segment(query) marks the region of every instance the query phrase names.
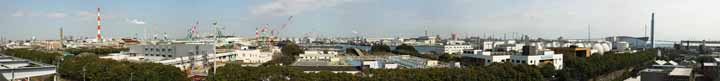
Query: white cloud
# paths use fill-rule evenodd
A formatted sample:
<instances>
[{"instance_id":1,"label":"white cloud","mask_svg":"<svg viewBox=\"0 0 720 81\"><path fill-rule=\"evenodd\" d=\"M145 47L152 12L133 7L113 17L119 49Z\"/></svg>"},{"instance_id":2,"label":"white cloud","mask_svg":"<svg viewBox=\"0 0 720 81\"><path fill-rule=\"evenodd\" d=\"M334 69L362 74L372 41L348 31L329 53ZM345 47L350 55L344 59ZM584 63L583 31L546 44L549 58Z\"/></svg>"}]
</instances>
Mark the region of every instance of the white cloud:
<instances>
[{"instance_id":1,"label":"white cloud","mask_svg":"<svg viewBox=\"0 0 720 81\"><path fill-rule=\"evenodd\" d=\"M131 19L126 19L127 22L134 24L146 24L146 22L141 20L135 19L129 20Z\"/></svg>"},{"instance_id":2,"label":"white cloud","mask_svg":"<svg viewBox=\"0 0 720 81\"><path fill-rule=\"evenodd\" d=\"M17 11L10 16L17 16L15 17L24 16L28 16L31 14L29 12L21 11Z\"/></svg>"},{"instance_id":3,"label":"white cloud","mask_svg":"<svg viewBox=\"0 0 720 81\"><path fill-rule=\"evenodd\" d=\"M80 12L76 12L75 15L75 16L86 17L96 17L97 15L97 14L92 12L86 11L78 11Z\"/></svg>"},{"instance_id":4,"label":"white cloud","mask_svg":"<svg viewBox=\"0 0 720 81\"><path fill-rule=\"evenodd\" d=\"M46 15L47 16L51 18L63 18L67 16L65 13L59 12L51 12Z\"/></svg>"},{"instance_id":5,"label":"white cloud","mask_svg":"<svg viewBox=\"0 0 720 81\"><path fill-rule=\"evenodd\" d=\"M351 1L352 0L275 0L270 3L264 4L254 7L255 8L250 11L254 14L257 15L265 15L282 16L293 15L301 13L304 11L313 10L320 8L329 7L333 7L339 4L340 4Z\"/></svg>"}]
</instances>

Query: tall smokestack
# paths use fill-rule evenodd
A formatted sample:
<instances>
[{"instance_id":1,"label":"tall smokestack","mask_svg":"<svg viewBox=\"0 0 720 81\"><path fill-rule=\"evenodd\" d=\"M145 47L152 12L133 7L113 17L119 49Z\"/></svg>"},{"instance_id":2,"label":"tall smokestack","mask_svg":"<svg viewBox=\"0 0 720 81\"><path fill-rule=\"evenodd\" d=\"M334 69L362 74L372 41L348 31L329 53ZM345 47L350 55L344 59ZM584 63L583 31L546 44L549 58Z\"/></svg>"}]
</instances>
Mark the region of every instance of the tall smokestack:
<instances>
[{"instance_id":1,"label":"tall smokestack","mask_svg":"<svg viewBox=\"0 0 720 81\"><path fill-rule=\"evenodd\" d=\"M655 32L654 30L656 28L654 27L655 23L654 25L655 20L654 22L654 17L655 13L653 12L651 16L651 35L650 39L651 43L651 48L655 48L655 39L654 41L655 37L654 31Z\"/></svg>"},{"instance_id":2,"label":"tall smokestack","mask_svg":"<svg viewBox=\"0 0 720 81\"><path fill-rule=\"evenodd\" d=\"M62 26L60 29L60 48L64 48L64 43L65 41L64 36L64 32Z\"/></svg>"},{"instance_id":3,"label":"tall smokestack","mask_svg":"<svg viewBox=\"0 0 720 81\"><path fill-rule=\"evenodd\" d=\"M101 33L102 35L101 30L101 18L100 11L100 7L98 7L97 10L97 36L96 37L98 41L102 41L102 36Z\"/></svg>"}]
</instances>

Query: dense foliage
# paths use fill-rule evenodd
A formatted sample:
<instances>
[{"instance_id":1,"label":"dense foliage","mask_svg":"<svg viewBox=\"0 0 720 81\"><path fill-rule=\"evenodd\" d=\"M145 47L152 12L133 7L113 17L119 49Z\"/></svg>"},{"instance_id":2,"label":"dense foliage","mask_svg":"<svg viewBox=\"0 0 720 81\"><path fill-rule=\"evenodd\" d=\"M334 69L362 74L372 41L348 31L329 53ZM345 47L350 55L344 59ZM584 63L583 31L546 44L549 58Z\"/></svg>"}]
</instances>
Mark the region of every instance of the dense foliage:
<instances>
[{"instance_id":1,"label":"dense foliage","mask_svg":"<svg viewBox=\"0 0 720 81\"><path fill-rule=\"evenodd\" d=\"M232 64L228 64L228 65L218 68L218 72L217 72L216 76L208 78L209 81L355 81L359 78L351 74L343 73L333 73L324 71L317 73L304 73L300 70L291 67L275 66L251 67L244 67L240 65Z\"/></svg>"},{"instance_id":2,"label":"dense foliage","mask_svg":"<svg viewBox=\"0 0 720 81\"><path fill-rule=\"evenodd\" d=\"M15 57L22 58L30 60L47 64L54 64L58 63L59 59L62 55L63 54L57 53L53 53L42 51L27 49L7 49L9 50L5 50L4 53Z\"/></svg>"},{"instance_id":3,"label":"dense foliage","mask_svg":"<svg viewBox=\"0 0 720 81\"><path fill-rule=\"evenodd\" d=\"M396 54L405 55L409 55L417 57L426 58L426 59L439 60L439 57L435 55L429 54L421 54L416 50L414 46L406 44L402 44L402 45L397 46L395 50L392 51Z\"/></svg>"},{"instance_id":4,"label":"dense foliage","mask_svg":"<svg viewBox=\"0 0 720 81\"><path fill-rule=\"evenodd\" d=\"M384 44L376 44L371 46L371 51L370 49L371 54L380 53L386 53L391 52L391 50L389 46Z\"/></svg>"},{"instance_id":5,"label":"dense foliage","mask_svg":"<svg viewBox=\"0 0 720 81\"><path fill-rule=\"evenodd\" d=\"M96 57L92 56L85 56L83 57L72 57L66 58L62 64L60 65L59 72L62 77L66 79L81 81L81 80L98 81L124 81L132 79L134 81L188 81L187 75L178 68L172 66L155 63L137 63L125 61L118 61L107 59L100 59Z\"/></svg>"},{"instance_id":6,"label":"dense foliage","mask_svg":"<svg viewBox=\"0 0 720 81\"><path fill-rule=\"evenodd\" d=\"M288 43L281 48L281 52L286 55L290 55L297 56L299 54L303 53L304 51L299 45L292 43Z\"/></svg>"},{"instance_id":7,"label":"dense foliage","mask_svg":"<svg viewBox=\"0 0 720 81\"><path fill-rule=\"evenodd\" d=\"M290 67L273 66L255 67L245 67L238 65L231 64L218 68L217 76L207 79L211 81L256 81L260 80L281 81L359 81L357 80L366 81L539 81L544 79L541 73L537 67L525 65L516 65L504 63L505 64L496 64L485 67L471 68L437 68L415 69L374 69L366 70L361 74L333 73L324 71L317 73L304 73L297 69Z\"/></svg>"},{"instance_id":8,"label":"dense foliage","mask_svg":"<svg viewBox=\"0 0 720 81\"><path fill-rule=\"evenodd\" d=\"M129 49L127 48L93 48L89 49L81 48L70 48L72 49L67 49L64 51L72 54L76 54L87 53L85 52L90 53L92 53L103 56L104 55L106 55L112 53L120 53L122 51L126 51Z\"/></svg>"},{"instance_id":9,"label":"dense foliage","mask_svg":"<svg viewBox=\"0 0 720 81\"><path fill-rule=\"evenodd\" d=\"M125 61L118 61L107 59L100 59L95 55L91 54L80 57L65 57L58 69L59 74L66 79L77 81L89 80L90 81L125 81L131 79L131 78L136 81L185 81L189 80L184 73L177 68L172 66L159 64L155 63L136 63ZM34 61L41 62L49 64L54 64L58 63L61 53L53 53L36 50L22 49L10 49L3 52L9 55Z\"/></svg>"},{"instance_id":10,"label":"dense foliage","mask_svg":"<svg viewBox=\"0 0 720 81\"><path fill-rule=\"evenodd\" d=\"M540 81L545 80L538 68L534 66L524 65L515 65L507 63L499 63L481 67L457 68L437 68L415 69L375 69L367 71L368 73L361 78L362 80L373 81Z\"/></svg>"},{"instance_id":11,"label":"dense foliage","mask_svg":"<svg viewBox=\"0 0 720 81\"><path fill-rule=\"evenodd\" d=\"M630 67L640 66L652 61L655 57L655 50L647 50L636 53L618 54L593 55L591 58L583 58L571 56L564 56L564 66L563 70L559 71L558 77L564 81L578 81L576 80L584 81L588 80L594 77L618 70L624 69Z\"/></svg>"},{"instance_id":12,"label":"dense foliage","mask_svg":"<svg viewBox=\"0 0 720 81\"><path fill-rule=\"evenodd\" d=\"M292 43L283 43L283 45L281 49L282 54L280 55L273 56L273 59L270 61L263 64L264 65L279 65L277 64L289 65L296 61L298 55L304 52L304 51L299 45Z\"/></svg>"},{"instance_id":13,"label":"dense foliage","mask_svg":"<svg viewBox=\"0 0 720 81\"><path fill-rule=\"evenodd\" d=\"M399 54L407 54L405 55L410 54L419 54L419 52L414 48L416 47L406 44L402 44L398 46L397 46L395 50L396 53Z\"/></svg>"}]
</instances>

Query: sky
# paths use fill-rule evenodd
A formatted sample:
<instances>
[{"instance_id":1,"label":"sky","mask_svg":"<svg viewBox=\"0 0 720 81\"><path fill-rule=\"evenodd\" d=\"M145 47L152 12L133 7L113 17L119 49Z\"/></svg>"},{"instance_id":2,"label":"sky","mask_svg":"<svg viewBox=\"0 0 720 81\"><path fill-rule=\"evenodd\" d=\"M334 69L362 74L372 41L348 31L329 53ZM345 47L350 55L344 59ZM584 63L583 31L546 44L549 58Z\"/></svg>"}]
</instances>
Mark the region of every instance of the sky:
<instances>
[{"instance_id":1,"label":"sky","mask_svg":"<svg viewBox=\"0 0 720 81\"><path fill-rule=\"evenodd\" d=\"M587 38L589 32L591 38L597 38L611 36L645 36L645 29L649 29L651 12L656 12L656 40L718 40L720 35L720 24L714 24L720 22L720 9L719 0L0 0L0 36L10 39L29 39L33 37L40 39L59 39L59 29L63 27L66 36L95 38L96 30L96 8L101 7L103 36L112 38L127 37L144 37L147 31L149 35L166 33L170 38L181 38L187 35L188 31L195 22L199 22L199 30L205 34L209 34L212 30L209 23L216 20L223 28L225 34L246 37L255 37L255 29L265 24L270 24L270 29L282 32L278 36L285 37L300 37L304 36L335 37L363 36L372 37L409 37L422 36L426 30L431 34L449 38L451 33L457 33L463 37L471 36L490 37L518 37L523 34L535 37L550 39L561 37L568 39L582 39ZM290 23L284 29L279 26L286 23ZM294 17L288 22L290 16Z\"/></svg>"}]
</instances>

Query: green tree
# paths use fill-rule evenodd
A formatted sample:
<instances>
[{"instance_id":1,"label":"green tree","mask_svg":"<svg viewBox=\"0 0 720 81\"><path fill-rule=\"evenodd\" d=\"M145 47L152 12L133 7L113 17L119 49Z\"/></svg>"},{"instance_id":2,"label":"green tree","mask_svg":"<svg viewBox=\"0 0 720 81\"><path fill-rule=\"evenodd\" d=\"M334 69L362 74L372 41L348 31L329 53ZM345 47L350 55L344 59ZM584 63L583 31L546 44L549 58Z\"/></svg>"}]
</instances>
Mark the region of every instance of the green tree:
<instances>
[{"instance_id":1,"label":"green tree","mask_svg":"<svg viewBox=\"0 0 720 81\"><path fill-rule=\"evenodd\" d=\"M279 65L277 64L289 65L295 62L297 58L298 55L304 52L304 51L301 47L296 44L289 42L285 43L284 43L281 49L282 54L274 56L272 60L263 64L264 66L271 65Z\"/></svg>"},{"instance_id":2,"label":"green tree","mask_svg":"<svg viewBox=\"0 0 720 81\"><path fill-rule=\"evenodd\" d=\"M415 54L419 54L419 52L414 48L416 47L406 44L402 44L398 46L397 46L395 51L397 52L395 53L407 55Z\"/></svg>"},{"instance_id":3,"label":"green tree","mask_svg":"<svg viewBox=\"0 0 720 81\"><path fill-rule=\"evenodd\" d=\"M299 54L303 53L304 51L301 47L296 44L292 43L289 43L287 44L281 48L281 52L285 55L293 56L297 56Z\"/></svg>"},{"instance_id":4,"label":"green tree","mask_svg":"<svg viewBox=\"0 0 720 81\"><path fill-rule=\"evenodd\" d=\"M124 81L128 80L132 77L133 80L142 81L187 81L189 80L185 74L180 69L173 66L166 65L155 63L138 63L123 61L118 61L107 59L100 59L96 57L88 56L79 56L77 57L72 57L66 58L59 68L59 73L62 77L66 79L80 81L80 80L99 81Z\"/></svg>"},{"instance_id":5,"label":"green tree","mask_svg":"<svg viewBox=\"0 0 720 81\"><path fill-rule=\"evenodd\" d=\"M554 65L550 64L545 64L547 65L542 65L541 69L541 73L542 73L544 77L551 77L556 75L556 69Z\"/></svg>"},{"instance_id":6,"label":"green tree","mask_svg":"<svg viewBox=\"0 0 720 81\"><path fill-rule=\"evenodd\" d=\"M371 52L372 54L381 53L386 53L391 52L391 51L390 47L384 44L376 44L372 46L371 47Z\"/></svg>"}]
</instances>

